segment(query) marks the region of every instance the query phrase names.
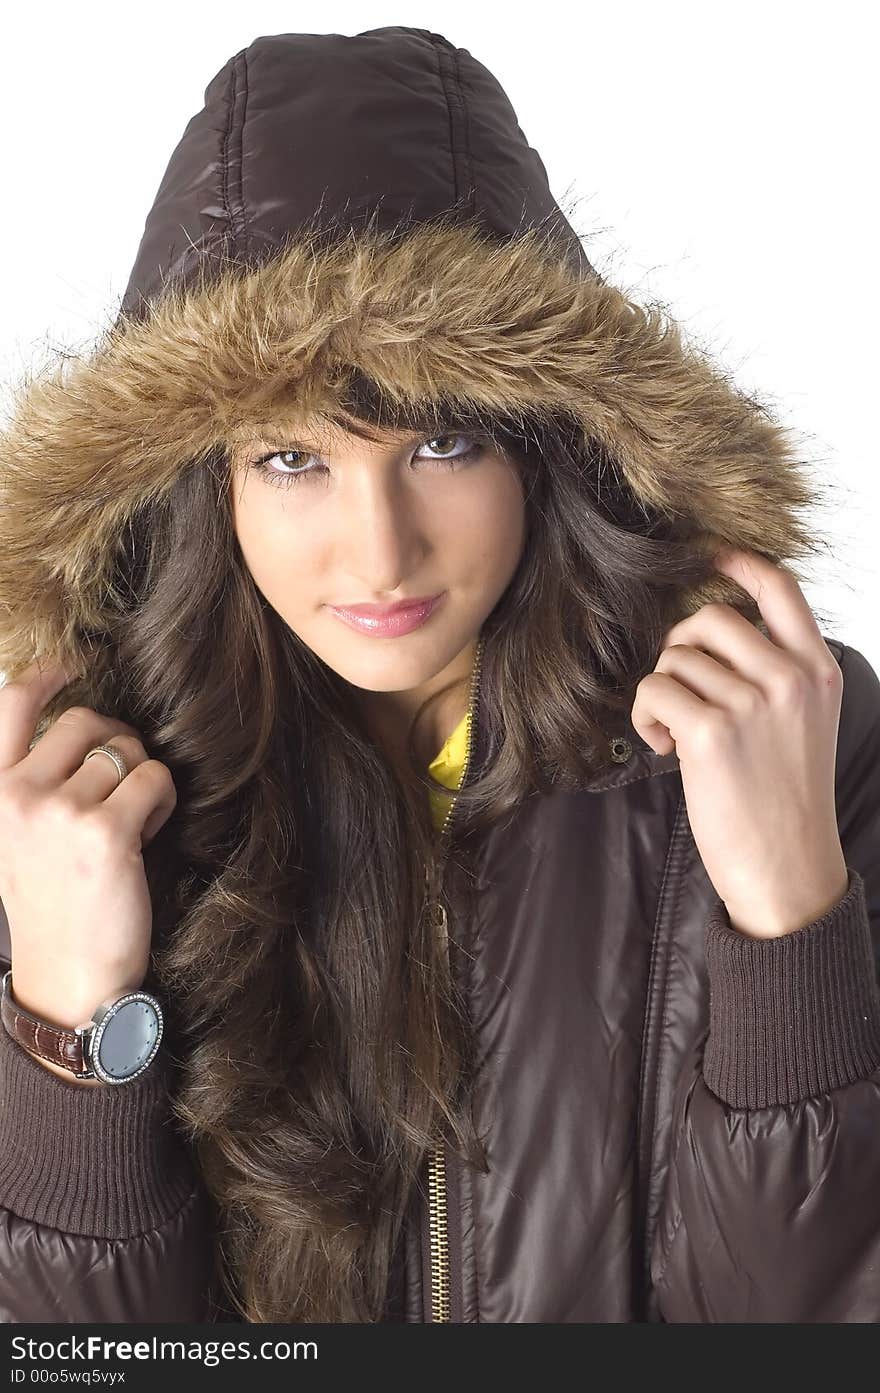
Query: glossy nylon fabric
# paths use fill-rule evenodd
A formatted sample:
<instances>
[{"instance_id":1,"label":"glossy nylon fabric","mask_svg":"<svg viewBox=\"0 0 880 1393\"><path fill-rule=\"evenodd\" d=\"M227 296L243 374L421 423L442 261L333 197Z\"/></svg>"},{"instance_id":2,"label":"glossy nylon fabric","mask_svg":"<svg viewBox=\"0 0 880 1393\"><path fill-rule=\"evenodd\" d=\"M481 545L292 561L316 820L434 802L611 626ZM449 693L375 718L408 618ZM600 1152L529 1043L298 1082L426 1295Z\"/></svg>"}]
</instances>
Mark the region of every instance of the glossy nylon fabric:
<instances>
[{"instance_id":1,"label":"glossy nylon fabric","mask_svg":"<svg viewBox=\"0 0 880 1393\"><path fill-rule=\"evenodd\" d=\"M0 441L0 670L17 670L37 652L62 651L82 665L106 625L118 542L135 510L160 500L188 463L288 413L336 406L347 370L356 368L392 397L459 400L486 409L565 410L608 460L621 491L672 518L697 557L724 540L788 562L806 551L814 494L802 478L790 434L685 342L676 326L595 275L499 82L469 51L428 30L390 25L356 35L265 35L233 56L210 82L161 179L112 333L44 378L24 384ZM747 941L732 929L693 844L676 755L657 757L626 720L582 789L530 798L479 840L464 835L447 860L451 959L482 1060L474 1118L489 1146L490 1171L479 1175L447 1153L454 1322L873 1321L880 1319L880 1198L876 1141L880 1128L880 681L858 648L826 635L844 678L834 789L850 887L830 913L779 941ZM48 1072L5 1036L0 1039L0 1317L12 1321L212 1320L223 1314L210 1287L216 1215L167 1104L173 1077L162 1065L123 1088L81 1090ZM387 1320L429 1321L423 1192L415 1196L391 1273ZM663 592L670 624L719 594L717 590ZM477 703L469 779L490 755L485 705ZM473 900L459 851L467 844L476 870ZM9 930L0 914L0 954L9 959Z\"/></svg>"},{"instance_id":2,"label":"glossy nylon fabric","mask_svg":"<svg viewBox=\"0 0 880 1393\"><path fill-rule=\"evenodd\" d=\"M744 977L760 980L751 958L759 960L773 988L803 989L804 982L778 971L779 952L835 938L837 946L818 970L829 1019L835 1002L832 964L851 965L872 982L871 942L879 950L880 683L862 654L831 639L845 676L836 788L851 888L841 905L794 936L741 955L697 857L682 809L681 783L674 758L654 756L630 729L632 753L581 792L534 800L486 840L480 858L479 915L462 930L453 957L489 1068L476 1106L478 1123L489 1128L492 1170L484 1177L452 1162L450 1228L460 1293L453 1319L469 1322L672 1322L876 1321L878 1217L874 1136L880 1107L879 1002L865 996L864 1055L849 1059L849 1079L837 1074L815 1019L803 1014L824 1076L769 1100L725 1098L709 1087L703 1070L710 1017L707 945L730 950ZM168 1126L160 1078L148 1075L125 1089L82 1091L49 1074L5 1036L0 1039L0 1312L6 1322L230 1319L211 1299L212 1214L179 1142L143 1171L134 1162ZM418 1237L423 1217L415 1206L406 1226L399 1306L386 1319L427 1320ZM125 1204L104 1203L100 1227L81 1210L121 1172L128 1185ZM485 731L477 714L476 765L485 755ZM847 942L866 944L865 957L845 953ZM715 959L715 992L728 991Z\"/></svg>"},{"instance_id":3,"label":"glossy nylon fabric","mask_svg":"<svg viewBox=\"0 0 880 1393\"><path fill-rule=\"evenodd\" d=\"M475 218L488 235L504 238L541 227L575 269L595 275L581 243L552 196L540 155L526 140L508 98L494 75L468 52L431 30L389 25L355 35L287 34L260 37L229 60L206 86L204 108L190 120L158 188L121 304L126 315L138 315L171 281L187 284L230 252L240 265L256 264L308 227L340 239L369 225L395 233L440 217Z\"/></svg>"}]
</instances>

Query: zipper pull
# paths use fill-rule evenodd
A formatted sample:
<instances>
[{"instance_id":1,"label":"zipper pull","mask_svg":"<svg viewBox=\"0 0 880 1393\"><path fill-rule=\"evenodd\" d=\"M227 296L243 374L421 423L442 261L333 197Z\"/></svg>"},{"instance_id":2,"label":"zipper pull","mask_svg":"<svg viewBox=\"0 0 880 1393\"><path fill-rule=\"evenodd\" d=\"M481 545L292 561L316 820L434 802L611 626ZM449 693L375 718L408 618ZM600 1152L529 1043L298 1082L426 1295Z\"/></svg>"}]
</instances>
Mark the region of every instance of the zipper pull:
<instances>
[{"instance_id":1,"label":"zipper pull","mask_svg":"<svg viewBox=\"0 0 880 1393\"><path fill-rule=\"evenodd\" d=\"M429 923L437 930L443 941L447 941L448 934L447 925L448 921L446 908L439 896L435 891L436 879L436 873L432 878L431 867L426 865L425 872L425 908Z\"/></svg>"},{"instance_id":2,"label":"zipper pull","mask_svg":"<svg viewBox=\"0 0 880 1393\"><path fill-rule=\"evenodd\" d=\"M436 858L426 863L425 868L425 897L426 903L436 899L440 876Z\"/></svg>"},{"instance_id":3,"label":"zipper pull","mask_svg":"<svg viewBox=\"0 0 880 1393\"><path fill-rule=\"evenodd\" d=\"M445 936L447 931L447 913L445 905L439 899L433 899L429 905L429 912L432 916L433 926Z\"/></svg>"}]
</instances>

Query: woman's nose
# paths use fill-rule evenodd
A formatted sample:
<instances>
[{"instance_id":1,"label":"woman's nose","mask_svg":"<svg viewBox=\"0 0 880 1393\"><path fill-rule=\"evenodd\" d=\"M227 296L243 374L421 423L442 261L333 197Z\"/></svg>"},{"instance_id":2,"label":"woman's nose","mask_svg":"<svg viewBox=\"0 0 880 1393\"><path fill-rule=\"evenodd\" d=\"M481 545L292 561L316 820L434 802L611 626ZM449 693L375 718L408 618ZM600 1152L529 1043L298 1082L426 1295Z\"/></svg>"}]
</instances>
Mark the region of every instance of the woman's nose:
<instances>
[{"instance_id":1,"label":"woman's nose","mask_svg":"<svg viewBox=\"0 0 880 1393\"><path fill-rule=\"evenodd\" d=\"M413 503L397 479L370 479L367 484L357 489L349 507L342 510L344 525L340 543L345 569L361 579L368 593L392 592L416 572L426 547L423 522L416 514Z\"/></svg>"}]
</instances>

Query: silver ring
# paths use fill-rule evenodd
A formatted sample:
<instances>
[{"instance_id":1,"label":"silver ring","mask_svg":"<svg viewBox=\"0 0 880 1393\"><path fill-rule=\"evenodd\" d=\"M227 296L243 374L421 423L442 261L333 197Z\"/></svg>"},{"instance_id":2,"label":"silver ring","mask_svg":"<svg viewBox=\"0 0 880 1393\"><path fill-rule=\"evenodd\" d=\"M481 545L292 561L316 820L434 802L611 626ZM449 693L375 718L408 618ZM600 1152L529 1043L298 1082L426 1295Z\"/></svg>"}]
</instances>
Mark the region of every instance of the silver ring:
<instances>
[{"instance_id":1,"label":"silver ring","mask_svg":"<svg viewBox=\"0 0 880 1393\"><path fill-rule=\"evenodd\" d=\"M116 766L118 775L117 788L130 771L124 758L120 752L107 744L95 747L87 753L83 760L83 764L94 755L100 753L108 755L113 761Z\"/></svg>"}]
</instances>

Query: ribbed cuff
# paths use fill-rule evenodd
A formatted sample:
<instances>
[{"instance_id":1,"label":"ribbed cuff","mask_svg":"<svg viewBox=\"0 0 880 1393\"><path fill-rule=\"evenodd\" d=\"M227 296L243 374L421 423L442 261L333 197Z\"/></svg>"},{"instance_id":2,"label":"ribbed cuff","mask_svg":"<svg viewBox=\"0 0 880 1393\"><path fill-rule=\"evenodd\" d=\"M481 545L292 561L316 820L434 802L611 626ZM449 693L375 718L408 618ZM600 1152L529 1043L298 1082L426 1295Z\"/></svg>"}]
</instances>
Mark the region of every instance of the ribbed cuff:
<instances>
[{"instance_id":1,"label":"ribbed cuff","mask_svg":"<svg viewBox=\"0 0 880 1393\"><path fill-rule=\"evenodd\" d=\"M27 1220L74 1234L121 1240L151 1230L173 1215L197 1186L194 1168L182 1138L168 1124L170 1117L167 1064L159 1057L146 1073L126 1085L85 1086L64 1080L34 1059L0 1027L0 1206Z\"/></svg>"},{"instance_id":2,"label":"ribbed cuff","mask_svg":"<svg viewBox=\"0 0 880 1393\"><path fill-rule=\"evenodd\" d=\"M710 992L710 1028L703 1057L703 1075L709 1089L732 1108L755 1109L796 1102L867 1078L880 1064L880 1001L863 878L848 866L848 888L842 899L823 916L793 932L765 940L753 938L733 928L723 902L719 898L706 925L706 947Z\"/></svg>"}]
</instances>

